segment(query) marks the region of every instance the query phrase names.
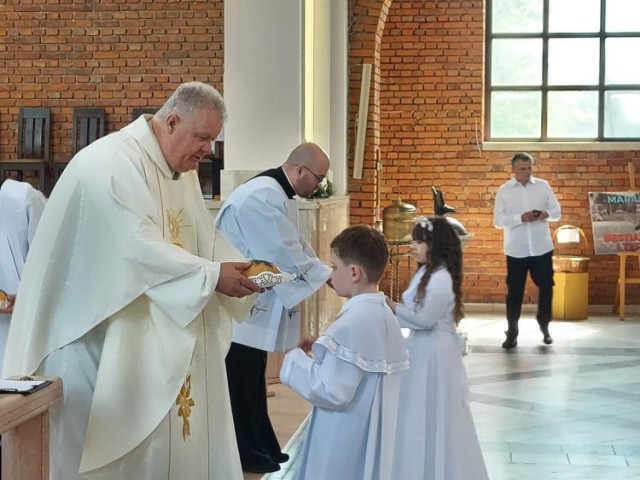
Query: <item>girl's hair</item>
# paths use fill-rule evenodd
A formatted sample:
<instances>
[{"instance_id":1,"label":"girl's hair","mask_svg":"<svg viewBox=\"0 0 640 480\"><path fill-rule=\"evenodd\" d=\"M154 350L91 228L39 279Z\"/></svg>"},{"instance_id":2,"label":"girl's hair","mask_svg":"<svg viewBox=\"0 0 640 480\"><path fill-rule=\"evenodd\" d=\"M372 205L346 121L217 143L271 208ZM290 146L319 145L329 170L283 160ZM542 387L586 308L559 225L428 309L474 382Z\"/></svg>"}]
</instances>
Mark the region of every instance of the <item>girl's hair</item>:
<instances>
[{"instance_id":1,"label":"girl's hair","mask_svg":"<svg viewBox=\"0 0 640 480\"><path fill-rule=\"evenodd\" d=\"M464 316L462 297L462 253L460 239L445 217L420 217L417 222L412 232L413 240L420 241L427 244L427 259L425 272L420 280L414 300L416 304L422 305L426 294L426 287L434 271L442 267L446 268L452 279L455 299L454 320L457 325Z\"/></svg>"}]
</instances>

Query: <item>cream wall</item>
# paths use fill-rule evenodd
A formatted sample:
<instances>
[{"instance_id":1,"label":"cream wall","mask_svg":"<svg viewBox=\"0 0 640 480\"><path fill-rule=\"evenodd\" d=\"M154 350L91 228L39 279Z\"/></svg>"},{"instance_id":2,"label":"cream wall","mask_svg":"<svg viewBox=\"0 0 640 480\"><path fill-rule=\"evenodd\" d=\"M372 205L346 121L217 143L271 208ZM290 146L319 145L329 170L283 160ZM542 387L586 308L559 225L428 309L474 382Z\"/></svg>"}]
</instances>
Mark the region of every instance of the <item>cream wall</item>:
<instances>
[{"instance_id":1,"label":"cream wall","mask_svg":"<svg viewBox=\"0 0 640 480\"><path fill-rule=\"evenodd\" d=\"M225 126L225 170L240 170L245 169L260 170L280 164L294 147L301 142L303 137L302 128L302 3L298 0L233 0L224 2L225 28L224 55L225 59L224 94L230 118Z\"/></svg>"},{"instance_id":2,"label":"cream wall","mask_svg":"<svg viewBox=\"0 0 640 480\"><path fill-rule=\"evenodd\" d=\"M224 94L230 116L225 127L225 168L222 183L236 183L224 177L240 177L234 170L261 170L281 164L293 148L305 139L315 141L328 151L332 161L331 177L336 185L338 194L346 194L347 59L347 2L331 2L327 0L313 0L316 23L314 39L316 72L313 91L307 92L313 100L313 115L312 138L305 132L304 45L304 3L299 0L232 0L225 3L225 59Z\"/></svg>"}]
</instances>

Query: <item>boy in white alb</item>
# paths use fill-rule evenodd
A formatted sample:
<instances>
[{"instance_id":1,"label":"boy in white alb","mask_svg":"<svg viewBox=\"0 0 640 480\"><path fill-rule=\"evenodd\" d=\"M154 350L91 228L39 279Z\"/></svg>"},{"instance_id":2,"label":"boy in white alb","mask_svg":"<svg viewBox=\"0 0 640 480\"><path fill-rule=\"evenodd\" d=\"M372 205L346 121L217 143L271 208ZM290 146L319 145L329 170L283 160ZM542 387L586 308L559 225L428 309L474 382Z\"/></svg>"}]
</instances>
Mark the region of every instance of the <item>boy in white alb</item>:
<instances>
[{"instance_id":1,"label":"boy in white alb","mask_svg":"<svg viewBox=\"0 0 640 480\"><path fill-rule=\"evenodd\" d=\"M287 352L280 374L281 380L314 405L297 476L297 480L390 480L396 421L398 412L399 380L397 373L409 368L408 355L398 322L386 304L383 293L378 291L378 284L388 260L388 250L383 235L373 228L361 225L347 228L331 242L332 275L331 282L337 294L348 299L332 325L311 345L310 341L302 342L301 347ZM313 359L304 353L312 350Z\"/></svg>"}]
</instances>

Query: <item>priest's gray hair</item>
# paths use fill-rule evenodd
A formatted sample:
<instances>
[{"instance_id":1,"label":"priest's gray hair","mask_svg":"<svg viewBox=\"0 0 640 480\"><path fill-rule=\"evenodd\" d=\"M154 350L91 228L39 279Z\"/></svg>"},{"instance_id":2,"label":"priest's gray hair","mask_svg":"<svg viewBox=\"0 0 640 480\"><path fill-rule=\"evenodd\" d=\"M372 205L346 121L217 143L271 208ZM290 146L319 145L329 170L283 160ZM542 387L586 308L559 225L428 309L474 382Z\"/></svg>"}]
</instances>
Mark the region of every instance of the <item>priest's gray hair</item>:
<instances>
[{"instance_id":1,"label":"priest's gray hair","mask_svg":"<svg viewBox=\"0 0 640 480\"><path fill-rule=\"evenodd\" d=\"M166 119L169 115L174 114L185 117L196 110L205 108L214 110L221 115L223 121L227 120L227 112L224 100L220 93L213 87L205 83L193 81L181 84L158 111L155 116L160 119Z\"/></svg>"}]
</instances>

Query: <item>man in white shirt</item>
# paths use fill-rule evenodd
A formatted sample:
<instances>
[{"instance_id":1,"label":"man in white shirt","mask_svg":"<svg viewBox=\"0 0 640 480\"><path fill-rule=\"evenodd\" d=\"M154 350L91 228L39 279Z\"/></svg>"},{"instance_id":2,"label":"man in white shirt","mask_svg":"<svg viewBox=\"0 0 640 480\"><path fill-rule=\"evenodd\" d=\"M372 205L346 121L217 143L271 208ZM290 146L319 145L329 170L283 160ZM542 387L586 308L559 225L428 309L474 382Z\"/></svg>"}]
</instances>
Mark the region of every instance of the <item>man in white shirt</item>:
<instances>
[{"instance_id":1,"label":"man in white shirt","mask_svg":"<svg viewBox=\"0 0 640 480\"><path fill-rule=\"evenodd\" d=\"M508 328L502 348L512 348L517 346L518 326L527 275L528 272L539 290L537 317L544 343L548 345L554 342L547 327L551 319L551 308L553 284L553 270L552 263L553 245L548 222L560 220L561 207L548 182L532 176L533 157L526 153L517 153L511 159L513 178L499 187L496 195L494 211L494 227L504 229L504 251L507 261L507 286L506 311Z\"/></svg>"}]
</instances>

